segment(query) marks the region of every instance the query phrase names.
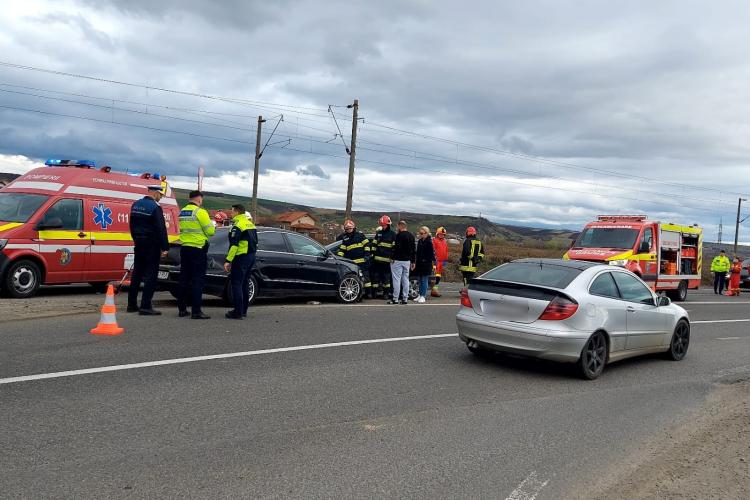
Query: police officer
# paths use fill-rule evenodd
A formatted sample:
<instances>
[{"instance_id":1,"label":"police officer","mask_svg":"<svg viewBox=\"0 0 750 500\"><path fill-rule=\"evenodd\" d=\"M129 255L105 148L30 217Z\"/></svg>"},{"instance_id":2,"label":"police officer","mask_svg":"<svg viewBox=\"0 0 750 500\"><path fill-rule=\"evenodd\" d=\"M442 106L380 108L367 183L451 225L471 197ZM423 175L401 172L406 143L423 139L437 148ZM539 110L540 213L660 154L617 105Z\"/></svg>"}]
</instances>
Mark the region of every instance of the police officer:
<instances>
[{"instance_id":1,"label":"police officer","mask_svg":"<svg viewBox=\"0 0 750 500\"><path fill-rule=\"evenodd\" d=\"M463 276L464 285L467 285L469 280L476 275L477 267L484 257L483 248L483 243L477 237L477 230L473 227L468 227L466 231L466 238L463 245L459 268Z\"/></svg>"},{"instance_id":2,"label":"police officer","mask_svg":"<svg viewBox=\"0 0 750 500\"><path fill-rule=\"evenodd\" d=\"M207 211L201 208L203 201L203 194L199 191L190 191L189 196L189 202L180 212L179 217L180 239L182 243L180 255L181 266L178 293L178 303L179 317L187 317L187 297L190 296L192 319L209 319L210 317L202 312L202 297L207 267L207 254L209 246L209 238L215 234L215 228Z\"/></svg>"},{"instance_id":3,"label":"police officer","mask_svg":"<svg viewBox=\"0 0 750 500\"><path fill-rule=\"evenodd\" d=\"M255 262L258 240L257 231L255 225L245 214L244 205L233 205L230 214L232 216L233 226L229 233L229 239L230 247L224 265L225 272L229 272L234 309L226 312L225 317L229 319L241 319L246 316L250 298L249 289L252 268Z\"/></svg>"},{"instance_id":4,"label":"police officer","mask_svg":"<svg viewBox=\"0 0 750 500\"><path fill-rule=\"evenodd\" d=\"M164 189L161 185L149 186L147 195L134 203L131 207L129 222L131 236L134 242L134 264L128 296L127 312L137 312L141 315L161 315L159 311L152 309L152 299L156 285L159 262L161 256L166 256L169 249L166 225L162 209L158 203L164 195ZM138 305L138 294L142 281L143 285L140 309Z\"/></svg>"},{"instance_id":5,"label":"police officer","mask_svg":"<svg viewBox=\"0 0 750 500\"><path fill-rule=\"evenodd\" d=\"M341 243L338 248L337 255L351 260L358 265L362 273L364 290L366 294L370 295L371 286L370 275L370 259L371 257L370 242L365 234L357 230L355 223L351 220L346 220L344 224L344 233L340 236Z\"/></svg>"},{"instance_id":6,"label":"police officer","mask_svg":"<svg viewBox=\"0 0 750 500\"><path fill-rule=\"evenodd\" d=\"M370 274L372 282L369 297L374 299L377 292L377 287L383 289L383 298L390 301L391 285L391 269L390 264L392 260L394 245L396 234L391 228L391 218L387 215L383 215L379 221L381 228L376 233L370 246L373 256Z\"/></svg>"}]
</instances>

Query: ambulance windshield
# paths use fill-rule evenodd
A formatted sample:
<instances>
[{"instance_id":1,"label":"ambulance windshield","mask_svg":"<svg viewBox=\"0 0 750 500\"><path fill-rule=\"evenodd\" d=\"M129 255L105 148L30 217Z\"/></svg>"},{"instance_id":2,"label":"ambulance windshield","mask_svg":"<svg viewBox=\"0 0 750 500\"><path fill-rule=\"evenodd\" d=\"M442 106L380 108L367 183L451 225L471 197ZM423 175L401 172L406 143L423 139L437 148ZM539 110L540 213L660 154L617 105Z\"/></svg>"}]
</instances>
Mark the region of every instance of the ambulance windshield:
<instances>
[{"instance_id":1,"label":"ambulance windshield","mask_svg":"<svg viewBox=\"0 0 750 500\"><path fill-rule=\"evenodd\" d=\"M639 230L630 228L617 228L591 227L585 229L578 238L572 248L603 248L626 249L633 249Z\"/></svg>"},{"instance_id":2,"label":"ambulance windshield","mask_svg":"<svg viewBox=\"0 0 750 500\"><path fill-rule=\"evenodd\" d=\"M0 221L7 222L12 222L25 223L40 207L49 197L45 195L17 193L2 192L0 195Z\"/></svg>"}]
</instances>

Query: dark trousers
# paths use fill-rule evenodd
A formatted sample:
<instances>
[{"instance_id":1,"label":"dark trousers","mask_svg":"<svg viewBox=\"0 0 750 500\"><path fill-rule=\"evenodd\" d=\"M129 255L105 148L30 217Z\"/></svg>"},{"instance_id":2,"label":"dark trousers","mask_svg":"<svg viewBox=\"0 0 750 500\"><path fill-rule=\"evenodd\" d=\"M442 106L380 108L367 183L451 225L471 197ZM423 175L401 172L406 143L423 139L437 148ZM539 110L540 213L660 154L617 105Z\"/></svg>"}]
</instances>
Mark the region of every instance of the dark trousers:
<instances>
[{"instance_id":1,"label":"dark trousers","mask_svg":"<svg viewBox=\"0 0 750 500\"><path fill-rule=\"evenodd\" d=\"M468 285L469 280L474 278L476 273L467 271L462 271L463 281L465 286Z\"/></svg>"},{"instance_id":2,"label":"dark trousers","mask_svg":"<svg viewBox=\"0 0 750 500\"><path fill-rule=\"evenodd\" d=\"M255 254L243 254L235 257L231 264L230 278L232 290L232 296L235 315L246 315L249 304L249 284L252 268L255 262Z\"/></svg>"},{"instance_id":3,"label":"dark trousers","mask_svg":"<svg viewBox=\"0 0 750 500\"><path fill-rule=\"evenodd\" d=\"M202 298L206 272L207 268L207 255L206 250L193 247L187 247L183 246L180 251L180 259L181 265L178 292L178 309L181 311L186 311L188 298L190 299L191 309L191 314L196 315L202 313Z\"/></svg>"},{"instance_id":4,"label":"dark trousers","mask_svg":"<svg viewBox=\"0 0 750 500\"><path fill-rule=\"evenodd\" d=\"M370 296L374 298L379 288L383 290L383 298L387 299L390 298L392 279L390 263L388 262L373 261L370 266L371 292Z\"/></svg>"},{"instance_id":5,"label":"dark trousers","mask_svg":"<svg viewBox=\"0 0 750 500\"><path fill-rule=\"evenodd\" d=\"M725 278L726 272L714 272L714 291L719 294L723 293L725 286Z\"/></svg>"},{"instance_id":6,"label":"dark trousers","mask_svg":"<svg viewBox=\"0 0 750 500\"><path fill-rule=\"evenodd\" d=\"M141 309L152 309L152 300L156 286L158 269L161 255L161 249L158 244L150 240L145 240L137 239L134 243L134 265L131 277L131 282L128 295L128 308L138 308L138 294L142 282L143 288L141 299Z\"/></svg>"}]
</instances>

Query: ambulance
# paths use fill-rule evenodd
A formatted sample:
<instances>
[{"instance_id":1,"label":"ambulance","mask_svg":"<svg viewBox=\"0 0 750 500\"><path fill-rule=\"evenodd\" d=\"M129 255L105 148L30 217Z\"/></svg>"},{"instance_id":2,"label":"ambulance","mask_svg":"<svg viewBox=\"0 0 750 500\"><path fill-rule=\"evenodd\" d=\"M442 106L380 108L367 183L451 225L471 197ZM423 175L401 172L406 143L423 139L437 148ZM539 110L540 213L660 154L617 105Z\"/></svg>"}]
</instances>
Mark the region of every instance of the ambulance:
<instances>
[{"instance_id":1,"label":"ambulance","mask_svg":"<svg viewBox=\"0 0 750 500\"><path fill-rule=\"evenodd\" d=\"M600 215L596 221L587 224L563 258L599 262L623 267L638 275L656 292L663 291L675 301L685 301L689 289L698 289L701 279L703 231L699 225L681 225L647 220L646 215Z\"/></svg>"},{"instance_id":2,"label":"ambulance","mask_svg":"<svg viewBox=\"0 0 750 500\"><path fill-rule=\"evenodd\" d=\"M102 289L109 281L121 279L133 263L133 244L129 228L130 209L133 202L145 196L149 185L160 184L165 195L161 201L170 242L178 239L178 204L164 176L148 173L131 174L114 172L107 166L97 168L94 162L86 160L66 160L52 159L45 162L45 167L35 169L21 176L0 190L0 290L8 297L21 298L34 296L41 285L54 285L76 283L88 283Z\"/></svg>"}]
</instances>

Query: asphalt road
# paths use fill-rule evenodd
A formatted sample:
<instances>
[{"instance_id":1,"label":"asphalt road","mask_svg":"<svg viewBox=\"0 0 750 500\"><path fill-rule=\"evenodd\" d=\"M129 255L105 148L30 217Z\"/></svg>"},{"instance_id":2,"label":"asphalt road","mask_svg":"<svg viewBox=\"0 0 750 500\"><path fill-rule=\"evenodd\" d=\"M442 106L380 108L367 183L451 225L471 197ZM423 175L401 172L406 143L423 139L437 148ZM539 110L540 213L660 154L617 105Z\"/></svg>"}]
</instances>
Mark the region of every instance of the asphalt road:
<instances>
[{"instance_id":1,"label":"asphalt road","mask_svg":"<svg viewBox=\"0 0 750 500\"><path fill-rule=\"evenodd\" d=\"M699 406L718 381L750 375L750 299L693 293L685 305L694 321L689 355L680 363L651 357L610 364L599 381L579 381L566 366L502 356L487 360L472 356L455 335L456 295L427 305L385 306L379 302L353 306L270 303L252 308L248 321L179 319L174 308L156 319L119 312L118 319L127 332L117 337L99 337L86 333L98 321L98 313L0 323L0 450L0 498L342 498L406 497L411 498L557 498L586 495L581 485L611 472L622 458L670 429ZM218 318L225 309L210 307L206 310Z\"/></svg>"}]
</instances>

